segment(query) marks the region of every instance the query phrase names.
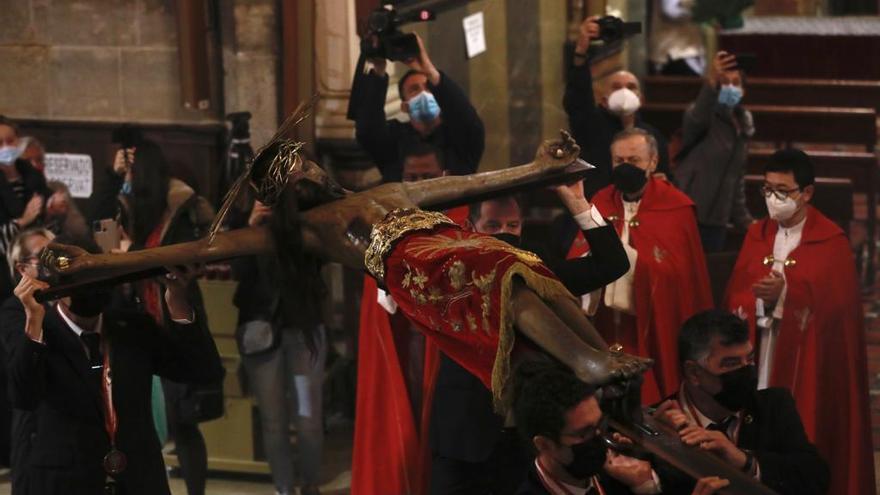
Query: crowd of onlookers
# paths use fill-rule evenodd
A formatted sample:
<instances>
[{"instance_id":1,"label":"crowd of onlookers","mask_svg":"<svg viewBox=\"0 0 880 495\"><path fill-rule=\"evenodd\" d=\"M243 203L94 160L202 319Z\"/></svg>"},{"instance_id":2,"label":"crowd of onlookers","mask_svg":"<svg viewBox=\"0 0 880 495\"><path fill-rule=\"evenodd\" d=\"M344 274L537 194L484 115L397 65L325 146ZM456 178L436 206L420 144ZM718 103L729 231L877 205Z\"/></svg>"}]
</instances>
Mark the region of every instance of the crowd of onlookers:
<instances>
[{"instance_id":1,"label":"crowd of onlookers","mask_svg":"<svg viewBox=\"0 0 880 495\"><path fill-rule=\"evenodd\" d=\"M596 167L584 181L555 189L567 212L556 219L546 239L522 238L525 211L518 197L490 200L446 213L461 225L538 253L582 304L607 342L656 362L642 384L642 403L655 406L655 416L678 430L684 443L700 447L779 493L873 493L864 339L855 266L844 233L810 205L815 179L810 156L797 149L781 149L766 160L763 189L770 218L757 220L745 206L744 175L749 142L756 130L746 105L746 73L733 53L707 54L694 25L673 22L687 17L676 1L661 4L668 25L653 32L649 43L652 62L658 73L703 77L701 91L682 116L681 132L667 137L639 114L645 98L638 77L622 70L595 84L589 67L595 41L601 38L598 17L584 19L567 74L563 105L584 159ZM430 373L425 344L388 294L370 284L362 299L360 339L392 340L395 352L364 346L359 354L359 396L356 431L402 423L422 436L414 442L403 433L382 445L356 433L352 488L357 493L401 492L413 483L429 493L714 493L728 482L714 477L695 481L662 463L635 459L605 447L600 429L602 413L592 388L555 366L521 370L515 417L519 432L505 428L505 419L493 411L491 393L469 372L442 353L435 376ZM484 148L482 120L456 83L434 65L419 39L420 54L396 82L407 122L385 119L385 97L389 83L385 59L372 59L355 77L362 91L354 113L358 141L389 181L411 181L476 172ZM741 251L723 299L713 300L706 255L732 249ZM378 421L382 401L403 396L411 410ZM837 383L850 421L842 426L828 400ZM429 452L430 464L405 461L412 449ZM727 234L733 230L746 234L742 246L731 246ZM404 392L374 382L393 383L392 373L405 384ZM837 369L828 359L848 361L847 370ZM373 462L377 455L390 460L382 465ZM521 449L522 433L532 448ZM431 407L427 425L422 409Z\"/></svg>"},{"instance_id":2,"label":"crowd of onlookers","mask_svg":"<svg viewBox=\"0 0 880 495\"><path fill-rule=\"evenodd\" d=\"M767 160L762 191L770 217L754 219L745 204L744 167L755 124L745 105L746 75L734 54L706 52L678 2L659 2L650 44L650 62L659 73L703 77L702 90L683 115L680 137L666 136L639 114L645 99L637 76L622 70L595 84L589 65L600 36L598 17L584 19L571 59L562 103L583 158L595 167L583 181L554 187L563 210L545 239L523 237L526 208L519 197L496 198L446 212L461 226L537 253L581 304L607 343L655 361L641 386L641 399L653 417L675 431L683 443L713 454L731 469L782 494L873 493L874 479L867 397L864 336L855 268L844 233L810 205L815 179L809 155L797 149L779 150ZM165 276L80 292L46 305L35 301L35 292L49 286L39 258L50 242L71 244L91 252L128 252L202 238L215 215L212 206L189 185L174 177L160 146L141 135L117 151L83 214L63 184L45 179L45 151L37 139L23 136L14 121L0 117L0 252L9 263L0 273L0 463L10 466L14 494L103 493L108 483L121 493L169 493L160 451L170 436L189 495L205 494L208 455L198 423L223 415L223 368L209 332L195 267L170 267ZM442 353L433 364L424 338L399 311L391 295L367 280L361 302L360 340L381 337L387 346L360 346L352 490L356 493L454 493L531 494L716 493L730 482L719 477L694 478L657 459L630 456L630 440L605 428L602 394L556 363L529 363L516 370L512 415L504 418L493 409L492 393L463 366ZM262 439L277 494L318 494L324 434L322 389L328 338L319 312L323 291L295 295L282 289L278 257L263 254L235 260L238 350L259 410ZM385 59L371 59L358 78L358 101L352 108L357 140L389 183L476 173L486 147L483 120L459 85L437 67L418 37L419 53L395 82L407 122L386 119L385 106L390 80ZM724 300L713 300L705 256L728 248L731 229L746 233ZM229 217L229 227L259 226L271 221L273 209L253 199ZM387 427L378 442L357 430ZM92 224L111 236L96 244ZM388 417L387 400L406 401ZM295 418L296 450L290 443L290 417Z\"/></svg>"}]
</instances>

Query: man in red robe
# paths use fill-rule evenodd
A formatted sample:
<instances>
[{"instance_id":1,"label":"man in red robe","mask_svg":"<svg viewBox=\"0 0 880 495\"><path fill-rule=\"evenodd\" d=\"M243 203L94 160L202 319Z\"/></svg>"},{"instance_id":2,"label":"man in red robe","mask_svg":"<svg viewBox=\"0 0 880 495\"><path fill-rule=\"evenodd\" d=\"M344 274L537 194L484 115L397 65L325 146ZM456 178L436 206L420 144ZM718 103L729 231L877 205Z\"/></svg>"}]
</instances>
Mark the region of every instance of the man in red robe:
<instances>
[{"instance_id":1,"label":"man in red robe","mask_svg":"<svg viewBox=\"0 0 880 495\"><path fill-rule=\"evenodd\" d=\"M655 366L645 376L642 398L645 403L654 403L676 391L680 382L676 341L679 328L692 315L713 306L708 274L696 222L694 204L689 198L665 180L651 176L658 163L657 145L652 135L643 130L636 128L616 134L611 146L613 184L599 191L591 200L602 215L614 224L619 233L630 258L630 272L606 287L603 294L593 292L585 302L587 310L598 309L595 322L606 341L623 345L625 352L655 359ZM569 257L581 256L590 249L580 233L570 248Z\"/></svg>"},{"instance_id":2,"label":"man in red robe","mask_svg":"<svg viewBox=\"0 0 880 495\"><path fill-rule=\"evenodd\" d=\"M748 321L758 349L759 388L786 387L792 392L807 433L831 466L831 494L875 494L875 488L867 382L865 337L855 265L847 238L841 229L809 204L814 191L814 172L809 157L800 150L788 149L776 152L766 165L764 191L770 217L752 225L747 234L727 289L725 306Z\"/></svg>"},{"instance_id":3,"label":"man in red robe","mask_svg":"<svg viewBox=\"0 0 880 495\"><path fill-rule=\"evenodd\" d=\"M427 439L432 395L440 357L435 346L417 331L389 295L377 287L375 279L365 275L359 324L357 390L352 471L352 494L378 493L411 494L424 492L428 482L427 474L431 459ZM427 145L409 149L403 168L404 183L446 175L435 150ZM469 209L464 206L446 212L448 216L459 225L464 225Z\"/></svg>"}]
</instances>

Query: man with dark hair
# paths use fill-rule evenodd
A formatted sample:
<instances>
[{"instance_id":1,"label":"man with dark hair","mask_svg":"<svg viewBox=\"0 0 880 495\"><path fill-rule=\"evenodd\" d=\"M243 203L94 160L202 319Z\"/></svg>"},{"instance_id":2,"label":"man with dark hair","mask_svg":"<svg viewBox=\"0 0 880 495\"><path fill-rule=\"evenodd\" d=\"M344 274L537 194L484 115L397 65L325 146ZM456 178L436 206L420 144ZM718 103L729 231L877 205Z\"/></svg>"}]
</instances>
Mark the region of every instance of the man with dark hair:
<instances>
[{"instance_id":1,"label":"man with dark hair","mask_svg":"<svg viewBox=\"0 0 880 495\"><path fill-rule=\"evenodd\" d=\"M689 316L713 306L706 264L698 233L694 205L690 199L667 181L651 176L658 164L657 143L653 136L643 129L633 128L621 132L614 137L611 147L613 167L612 184L598 192L592 199L594 205L617 229L630 260L630 269L627 274L605 287L604 292L590 294L585 306L596 313L597 327L608 342L622 344L626 352L655 359L655 365L647 374L642 391L644 403L654 403L677 389L679 381L677 352L673 343L681 325ZM562 245L568 247L567 258L576 257L589 250L590 246L580 230L570 228L561 233Z\"/></svg>"},{"instance_id":2,"label":"man with dark hair","mask_svg":"<svg viewBox=\"0 0 880 495\"><path fill-rule=\"evenodd\" d=\"M516 435L503 429L504 419L493 411L491 393L480 380L441 352L432 407L430 436L432 453L431 478L431 495L458 493L511 493L521 483L523 454L517 447ZM593 247L591 255L570 260L543 258L551 269L574 295L581 295L602 287L623 275L629 267L629 261L615 230L585 198L582 181L569 185L556 187L557 193ZM517 247L521 247L523 212L520 204L513 195L471 204L465 228L493 236ZM525 246L543 257L546 251Z\"/></svg>"},{"instance_id":3,"label":"man with dark hair","mask_svg":"<svg viewBox=\"0 0 880 495\"><path fill-rule=\"evenodd\" d=\"M612 160L609 151L613 136L623 130L635 128L643 129L652 135L657 142L658 153L657 172L669 175L669 169L666 137L656 128L642 120L638 111L644 99L638 78L629 71L619 71L609 76L601 88L599 101L595 97L589 55L590 43L599 38L598 16L585 18L581 25L580 32L568 72L563 104L569 119L569 126L573 135L582 148L582 157L598 168L591 172L587 184L589 196L611 182Z\"/></svg>"},{"instance_id":4,"label":"man with dark hair","mask_svg":"<svg viewBox=\"0 0 880 495\"><path fill-rule=\"evenodd\" d=\"M414 182L446 175L446 171L441 151L429 143L423 142L414 142L402 150L403 161L402 178L402 182Z\"/></svg>"},{"instance_id":5,"label":"man with dark hair","mask_svg":"<svg viewBox=\"0 0 880 495\"><path fill-rule=\"evenodd\" d=\"M522 363L517 370L515 385L514 417L522 437L537 453L527 479L516 493L520 495L547 495L652 494L661 493L691 493L669 491L662 487L658 475L648 461L642 461L608 450L599 428L602 416L594 388L579 380L568 370L549 362ZM727 485L727 481L714 477L699 480L693 495L710 495ZM615 434L615 440L626 442L625 438Z\"/></svg>"},{"instance_id":6,"label":"man with dark hair","mask_svg":"<svg viewBox=\"0 0 880 495\"><path fill-rule=\"evenodd\" d=\"M678 339L679 357L683 379L679 392L663 403L655 412L655 416L677 430L683 442L713 453L732 466L752 476L782 495L828 494L829 473L827 464L807 437L790 392L782 387L757 390L757 373L747 324L733 314L719 310L710 310L695 315L685 322ZM665 491L684 494L694 482L673 474L661 480Z\"/></svg>"},{"instance_id":7,"label":"man with dark hair","mask_svg":"<svg viewBox=\"0 0 880 495\"><path fill-rule=\"evenodd\" d=\"M716 56L695 102L686 110L683 122L683 135L682 150L678 153L675 179L677 186L695 201L702 243L706 253L724 250L728 223L732 223L743 232L752 221L745 202L744 179L748 142L755 131L751 113L740 104L744 94L744 74L738 66L736 56L720 50Z\"/></svg>"},{"instance_id":8,"label":"man with dark hair","mask_svg":"<svg viewBox=\"0 0 880 495\"><path fill-rule=\"evenodd\" d=\"M481 119L460 87L434 66L420 38L416 34L420 50L418 58L405 62L411 68L397 81L402 111L409 114L409 123L386 119L384 107L389 79L386 70L386 59L371 59L373 69L367 74L357 74L360 99L354 108L357 140L377 164L386 182L401 181L405 150L416 143L427 142L439 150L450 174L461 175L476 172L485 146L485 131Z\"/></svg>"},{"instance_id":9,"label":"man with dark hair","mask_svg":"<svg viewBox=\"0 0 880 495\"><path fill-rule=\"evenodd\" d=\"M772 155L765 168L763 192L770 216L749 227L727 290L724 306L747 320L758 345L759 388L784 387L792 390L807 432L825 458L831 461L831 493L874 494L874 476L867 378L865 337L857 276L849 242L841 229L809 204L814 192L814 170L809 156L799 149L782 149Z\"/></svg>"},{"instance_id":10,"label":"man with dark hair","mask_svg":"<svg viewBox=\"0 0 880 495\"><path fill-rule=\"evenodd\" d=\"M187 288L197 271L190 267L185 269L169 268L164 301L174 325L167 329L159 328L153 318L145 314L107 309L111 289L81 290L51 307L36 302L34 295L37 290L49 288L48 284L24 273L15 291L24 311L3 314L5 331L11 321L18 321L18 334L6 339L10 361L10 396L16 408L33 412L37 430L31 437L31 450L20 482L25 493L37 495L122 493L152 495L170 493L158 439L151 418L151 376L156 374L178 381L211 383L222 379L224 372L218 353L206 326L204 314L196 314L187 297ZM91 252L99 252L91 240L55 239Z\"/></svg>"},{"instance_id":11,"label":"man with dark hair","mask_svg":"<svg viewBox=\"0 0 880 495\"><path fill-rule=\"evenodd\" d=\"M508 234L518 242L522 231L523 218L522 205L517 196L506 196L500 198L474 203L468 206L467 226L476 231L492 235L501 234Z\"/></svg>"}]
</instances>

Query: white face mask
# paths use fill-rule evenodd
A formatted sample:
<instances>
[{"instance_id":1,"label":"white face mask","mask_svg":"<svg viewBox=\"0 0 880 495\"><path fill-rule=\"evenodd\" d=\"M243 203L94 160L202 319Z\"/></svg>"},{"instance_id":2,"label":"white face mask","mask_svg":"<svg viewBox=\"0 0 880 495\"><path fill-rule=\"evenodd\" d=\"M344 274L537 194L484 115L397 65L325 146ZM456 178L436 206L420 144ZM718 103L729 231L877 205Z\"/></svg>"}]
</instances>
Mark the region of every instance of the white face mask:
<instances>
[{"instance_id":1,"label":"white face mask","mask_svg":"<svg viewBox=\"0 0 880 495\"><path fill-rule=\"evenodd\" d=\"M782 200L778 199L775 195L771 194L770 197L765 199L769 214L771 218L777 221L786 221L794 215L798 208L797 202L794 199L786 198Z\"/></svg>"},{"instance_id":2,"label":"white face mask","mask_svg":"<svg viewBox=\"0 0 880 495\"><path fill-rule=\"evenodd\" d=\"M629 115L637 111L640 107L641 102L637 94L629 89L627 88L621 88L611 93L608 98L608 107L611 112L620 115Z\"/></svg>"}]
</instances>

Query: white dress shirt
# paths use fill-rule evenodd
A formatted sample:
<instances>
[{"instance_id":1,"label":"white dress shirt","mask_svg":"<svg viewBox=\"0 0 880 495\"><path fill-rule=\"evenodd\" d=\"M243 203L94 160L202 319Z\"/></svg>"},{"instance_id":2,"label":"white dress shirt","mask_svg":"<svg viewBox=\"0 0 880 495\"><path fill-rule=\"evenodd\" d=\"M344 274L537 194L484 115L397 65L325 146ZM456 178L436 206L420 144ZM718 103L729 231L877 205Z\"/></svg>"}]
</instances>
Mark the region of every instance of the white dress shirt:
<instances>
[{"instance_id":1,"label":"white dress shirt","mask_svg":"<svg viewBox=\"0 0 880 495\"><path fill-rule=\"evenodd\" d=\"M769 387L769 381L772 371L772 360L778 335L778 327L772 324L774 320L780 320L784 313L784 307L787 291L787 285L784 285L771 316L766 313L766 303L761 299L756 299L756 316L757 326L760 330L760 351L758 359L758 390ZM785 262L793 251L799 246L806 220L806 216L801 222L789 228L785 228L780 224L774 240L772 270L781 273L785 279Z\"/></svg>"},{"instance_id":2,"label":"white dress shirt","mask_svg":"<svg viewBox=\"0 0 880 495\"><path fill-rule=\"evenodd\" d=\"M630 244L630 223L636 218L641 200L631 202L623 200L624 215L623 224L620 238L630 263L629 271L621 277L605 287L604 301L606 306L614 310L630 314L635 314L634 290L634 274L638 256L637 252Z\"/></svg>"},{"instance_id":3,"label":"white dress shirt","mask_svg":"<svg viewBox=\"0 0 880 495\"><path fill-rule=\"evenodd\" d=\"M591 208L574 216L573 218L580 228L582 230L587 230L604 226L607 224L601 214L595 206L591 205Z\"/></svg>"},{"instance_id":4,"label":"white dress shirt","mask_svg":"<svg viewBox=\"0 0 880 495\"><path fill-rule=\"evenodd\" d=\"M558 480L544 470L536 457L535 465L538 475L547 490L553 495L586 495L594 486L595 477L591 478L585 487L581 487L568 484Z\"/></svg>"},{"instance_id":5,"label":"white dress shirt","mask_svg":"<svg viewBox=\"0 0 880 495\"><path fill-rule=\"evenodd\" d=\"M396 313L398 308L398 305L391 295L383 289L379 288L377 290L377 303L388 313L392 315Z\"/></svg>"},{"instance_id":6,"label":"white dress shirt","mask_svg":"<svg viewBox=\"0 0 880 495\"><path fill-rule=\"evenodd\" d=\"M600 227L607 225L601 214L595 206L591 205L591 209L573 216L573 218L580 229L582 231ZM595 314L595 308L601 298L601 289L581 296L581 306L588 314ZM591 253L588 251L581 255L581 257L589 256Z\"/></svg>"}]
</instances>

